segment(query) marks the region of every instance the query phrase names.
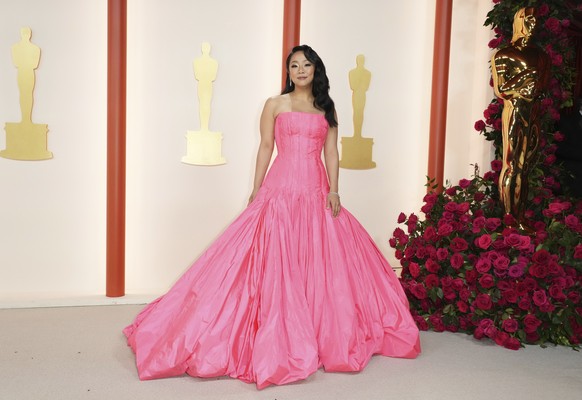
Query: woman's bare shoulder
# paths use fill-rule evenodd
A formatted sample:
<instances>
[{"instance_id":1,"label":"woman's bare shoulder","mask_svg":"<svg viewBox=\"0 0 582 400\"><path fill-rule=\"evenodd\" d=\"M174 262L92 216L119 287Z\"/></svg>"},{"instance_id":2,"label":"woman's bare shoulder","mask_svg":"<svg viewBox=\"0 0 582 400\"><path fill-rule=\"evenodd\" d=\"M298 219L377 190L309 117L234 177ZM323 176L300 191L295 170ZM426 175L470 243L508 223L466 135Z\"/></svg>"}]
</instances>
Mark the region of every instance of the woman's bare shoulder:
<instances>
[{"instance_id":1,"label":"woman's bare shoulder","mask_svg":"<svg viewBox=\"0 0 582 400\"><path fill-rule=\"evenodd\" d=\"M289 111L291 108L291 103L290 98L288 94L284 94L280 95L276 95L268 98L265 104L265 108L267 108L272 112L274 116L282 112Z\"/></svg>"}]
</instances>

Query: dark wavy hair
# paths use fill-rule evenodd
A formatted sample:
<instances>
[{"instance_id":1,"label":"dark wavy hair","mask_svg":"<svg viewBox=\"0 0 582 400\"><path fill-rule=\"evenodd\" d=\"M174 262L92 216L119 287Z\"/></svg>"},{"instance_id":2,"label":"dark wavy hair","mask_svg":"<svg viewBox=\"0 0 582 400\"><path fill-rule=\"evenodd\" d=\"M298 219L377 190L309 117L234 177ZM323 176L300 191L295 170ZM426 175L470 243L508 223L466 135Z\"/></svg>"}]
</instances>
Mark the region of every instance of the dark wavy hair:
<instances>
[{"instance_id":1,"label":"dark wavy hair","mask_svg":"<svg viewBox=\"0 0 582 400\"><path fill-rule=\"evenodd\" d=\"M295 87L289 76L289 66L291 58L296 52L302 51L307 59L314 65L314 77L312 85L312 93L314 97L314 107L325 112L325 117L330 127L336 127L338 123L335 117L335 106L333 101L329 95L329 80L327 76L325 67L321 59L315 51L309 45L300 45L293 48L287 58L286 63L287 74L285 86L281 93L282 94L293 92Z\"/></svg>"}]
</instances>

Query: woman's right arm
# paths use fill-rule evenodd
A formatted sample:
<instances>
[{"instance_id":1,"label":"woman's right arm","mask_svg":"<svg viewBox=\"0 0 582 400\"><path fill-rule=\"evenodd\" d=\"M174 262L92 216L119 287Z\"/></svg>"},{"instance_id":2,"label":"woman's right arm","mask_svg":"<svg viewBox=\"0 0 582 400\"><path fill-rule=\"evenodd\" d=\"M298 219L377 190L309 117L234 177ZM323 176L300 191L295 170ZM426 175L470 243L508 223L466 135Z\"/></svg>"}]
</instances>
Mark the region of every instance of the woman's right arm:
<instances>
[{"instance_id":1,"label":"woman's right arm","mask_svg":"<svg viewBox=\"0 0 582 400\"><path fill-rule=\"evenodd\" d=\"M253 201L256 196L258 191L261 186L270 162L274 147L274 133L275 111L275 100L271 98L266 101L266 102L261 115L260 122L260 134L261 136L259 148L257 154L253 190L249 198L249 204Z\"/></svg>"}]
</instances>

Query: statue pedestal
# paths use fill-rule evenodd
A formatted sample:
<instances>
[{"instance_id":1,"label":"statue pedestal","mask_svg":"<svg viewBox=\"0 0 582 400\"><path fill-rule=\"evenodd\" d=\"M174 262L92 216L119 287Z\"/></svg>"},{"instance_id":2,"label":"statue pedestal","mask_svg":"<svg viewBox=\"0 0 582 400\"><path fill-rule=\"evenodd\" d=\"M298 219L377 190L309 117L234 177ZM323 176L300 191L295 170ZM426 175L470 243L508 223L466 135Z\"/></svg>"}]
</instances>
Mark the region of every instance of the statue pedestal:
<instances>
[{"instance_id":1,"label":"statue pedestal","mask_svg":"<svg viewBox=\"0 0 582 400\"><path fill-rule=\"evenodd\" d=\"M346 169L371 169L376 167L376 163L372 159L373 138L351 137L342 137L341 142L342 148L339 166Z\"/></svg>"},{"instance_id":2,"label":"statue pedestal","mask_svg":"<svg viewBox=\"0 0 582 400\"><path fill-rule=\"evenodd\" d=\"M222 135L220 132L200 131L188 131L186 135L187 141L187 155L182 158L182 162L195 165L221 165L226 163L225 159L221 154L221 147Z\"/></svg>"},{"instance_id":3,"label":"statue pedestal","mask_svg":"<svg viewBox=\"0 0 582 400\"><path fill-rule=\"evenodd\" d=\"M48 124L36 124L29 122L21 122L19 123L5 123L6 139L6 149L0 151L0 157L17 160L47 160L53 157L52 152L47 150L47 142Z\"/></svg>"}]
</instances>

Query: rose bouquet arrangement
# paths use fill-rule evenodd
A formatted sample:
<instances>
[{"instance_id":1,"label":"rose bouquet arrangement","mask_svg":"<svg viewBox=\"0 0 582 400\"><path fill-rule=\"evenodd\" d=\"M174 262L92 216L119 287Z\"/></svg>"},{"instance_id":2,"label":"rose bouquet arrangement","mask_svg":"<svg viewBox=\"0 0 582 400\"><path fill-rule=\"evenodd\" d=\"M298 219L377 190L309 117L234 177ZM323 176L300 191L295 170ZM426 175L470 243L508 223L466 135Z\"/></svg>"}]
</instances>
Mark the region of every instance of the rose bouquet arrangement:
<instances>
[{"instance_id":1,"label":"rose bouquet arrangement","mask_svg":"<svg viewBox=\"0 0 582 400\"><path fill-rule=\"evenodd\" d=\"M502 102L494 98L484 112L484 119L475 122L475 129L494 145L497 159L491 162L491 170L480 176L477 166L472 179L463 179L456 185L448 184L441 188L430 181L420 215L401 213L397 222L404 225L395 229L389 242L403 267L400 280L409 300L412 314L421 330L465 332L479 339L488 338L509 349L518 349L525 344L557 344L578 347L582 341L582 201L560 194L561 167L556 163L556 141L563 140L563 135L555 128L562 108L572 106L573 65L574 53L569 45L567 31L574 12L582 11L579 2L556 0L493 0L494 5L485 22L494 29L495 37L488 45L493 49L506 46L511 38L513 16L518 9L525 6L537 7L537 32L532 40L549 54L552 64L550 88L542 103L544 113L537 165L529 175L530 189L525 218L534 231L521 229L513 217L505 213L499 200L497 185L501 164L502 141L501 124Z\"/></svg>"},{"instance_id":2,"label":"rose bouquet arrangement","mask_svg":"<svg viewBox=\"0 0 582 400\"><path fill-rule=\"evenodd\" d=\"M410 302L411 312L421 330L462 332L472 334L479 339L487 337L504 347L516 349L526 343L550 343L578 346L582 340L582 202L575 203L559 198L547 198L540 202L542 218L534 224L538 230L534 235L525 234L515 227L515 219L502 211L496 196L497 172L491 171L483 177L477 175L470 180L464 179L439 194L433 192L426 195L421 211L426 216L422 220L413 213L408 216L401 212L398 220L406 229L396 228L390 241L402 266L401 282Z\"/></svg>"}]
</instances>

